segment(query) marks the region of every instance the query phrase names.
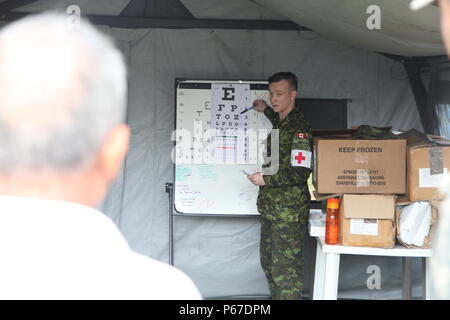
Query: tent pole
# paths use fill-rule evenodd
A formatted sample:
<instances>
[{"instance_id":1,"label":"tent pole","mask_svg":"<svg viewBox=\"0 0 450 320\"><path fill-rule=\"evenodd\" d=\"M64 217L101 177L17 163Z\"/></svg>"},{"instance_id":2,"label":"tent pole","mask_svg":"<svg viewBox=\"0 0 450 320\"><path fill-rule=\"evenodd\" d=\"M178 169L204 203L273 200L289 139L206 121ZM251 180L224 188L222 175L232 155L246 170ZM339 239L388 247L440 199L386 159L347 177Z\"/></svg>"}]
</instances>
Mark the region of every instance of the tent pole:
<instances>
[{"instance_id":1,"label":"tent pole","mask_svg":"<svg viewBox=\"0 0 450 320\"><path fill-rule=\"evenodd\" d=\"M173 205L173 183L166 183L165 186L165 190L169 195L169 263L170 265L174 265L174 255L173 234L173 211L172 213Z\"/></svg>"},{"instance_id":2,"label":"tent pole","mask_svg":"<svg viewBox=\"0 0 450 320\"><path fill-rule=\"evenodd\" d=\"M436 126L437 120L436 112L433 105L430 105L430 101L428 97L428 94L422 81L420 71L418 65L413 58L406 58L403 60L403 64L408 75L409 80L412 91L414 96L421 120L423 127L425 133L432 134L438 134ZM435 66L432 70L434 73L431 78L435 78L437 70Z\"/></svg>"}]
</instances>

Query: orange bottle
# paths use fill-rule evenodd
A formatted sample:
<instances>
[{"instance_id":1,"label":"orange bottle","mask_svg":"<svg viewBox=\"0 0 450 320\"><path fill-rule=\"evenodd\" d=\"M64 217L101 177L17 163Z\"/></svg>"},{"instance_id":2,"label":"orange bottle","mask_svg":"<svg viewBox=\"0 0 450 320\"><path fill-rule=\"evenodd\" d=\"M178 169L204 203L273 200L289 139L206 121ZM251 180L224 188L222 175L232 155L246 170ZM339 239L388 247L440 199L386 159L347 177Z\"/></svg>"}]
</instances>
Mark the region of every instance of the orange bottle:
<instances>
[{"instance_id":1,"label":"orange bottle","mask_svg":"<svg viewBox=\"0 0 450 320\"><path fill-rule=\"evenodd\" d=\"M325 239L325 243L333 245L338 244L339 222L339 199L333 198L327 200L327 207L326 222Z\"/></svg>"}]
</instances>

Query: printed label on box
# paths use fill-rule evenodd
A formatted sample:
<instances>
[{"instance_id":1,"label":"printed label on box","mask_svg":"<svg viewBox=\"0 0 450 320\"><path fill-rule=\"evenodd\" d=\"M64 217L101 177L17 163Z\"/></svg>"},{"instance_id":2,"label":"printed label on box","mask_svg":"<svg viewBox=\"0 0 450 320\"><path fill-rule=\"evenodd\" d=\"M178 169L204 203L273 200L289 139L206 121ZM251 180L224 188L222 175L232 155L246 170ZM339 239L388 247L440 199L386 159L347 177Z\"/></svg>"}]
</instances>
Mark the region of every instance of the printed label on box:
<instances>
[{"instance_id":1,"label":"printed label on box","mask_svg":"<svg viewBox=\"0 0 450 320\"><path fill-rule=\"evenodd\" d=\"M447 168L443 168L444 173L432 175L430 173L430 168L419 168L419 187L422 188L438 188L440 187L445 183L445 179L447 175Z\"/></svg>"},{"instance_id":2,"label":"printed label on box","mask_svg":"<svg viewBox=\"0 0 450 320\"><path fill-rule=\"evenodd\" d=\"M364 235L370 235L377 236L378 234L378 219L350 219L350 232L351 234Z\"/></svg>"},{"instance_id":3,"label":"printed label on box","mask_svg":"<svg viewBox=\"0 0 450 320\"><path fill-rule=\"evenodd\" d=\"M373 169L344 169L336 178L336 185L353 185L359 187L382 186L386 185L385 176L381 173L381 170Z\"/></svg>"}]
</instances>

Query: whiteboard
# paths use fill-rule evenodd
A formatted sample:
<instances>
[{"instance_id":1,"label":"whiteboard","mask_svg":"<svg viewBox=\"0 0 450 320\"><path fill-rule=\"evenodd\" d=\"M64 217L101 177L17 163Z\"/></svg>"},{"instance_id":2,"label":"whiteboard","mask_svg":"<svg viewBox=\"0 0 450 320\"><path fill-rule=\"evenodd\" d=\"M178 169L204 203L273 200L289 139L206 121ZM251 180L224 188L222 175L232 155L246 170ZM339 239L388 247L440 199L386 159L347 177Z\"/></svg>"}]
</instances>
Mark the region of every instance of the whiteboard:
<instances>
[{"instance_id":1,"label":"whiteboard","mask_svg":"<svg viewBox=\"0 0 450 320\"><path fill-rule=\"evenodd\" d=\"M254 99L263 99L268 102L267 81L221 80L194 80L176 79L176 126L172 139L175 143L172 159L175 166L174 201L175 212L180 214L217 215L259 215L256 204L259 187L250 183L243 171L250 173L259 172L263 161L261 143L270 132L272 126L268 118L262 113L251 110L243 114L239 113L252 105Z\"/></svg>"}]
</instances>

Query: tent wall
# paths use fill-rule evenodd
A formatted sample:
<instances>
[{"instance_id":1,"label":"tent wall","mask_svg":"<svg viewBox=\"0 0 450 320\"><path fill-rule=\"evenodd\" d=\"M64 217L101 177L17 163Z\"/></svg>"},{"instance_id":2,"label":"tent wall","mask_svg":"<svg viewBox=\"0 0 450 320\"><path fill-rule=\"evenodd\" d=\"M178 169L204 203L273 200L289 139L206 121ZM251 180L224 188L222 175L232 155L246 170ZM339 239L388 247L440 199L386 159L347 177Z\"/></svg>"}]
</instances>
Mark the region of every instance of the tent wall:
<instances>
[{"instance_id":1,"label":"tent wall","mask_svg":"<svg viewBox=\"0 0 450 320\"><path fill-rule=\"evenodd\" d=\"M396 129L422 128L416 106L402 65L372 52L351 48L325 39L311 32L224 30L165 30L161 29L141 30L104 29L115 39L119 40L129 66L129 91L128 122L132 130L131 145L124 167L124 173L113 187L102 208L116 222L134 250L159 260L168 262L169 218L169 205L164 186L166 182L173 182L174 178L171 156L173 145L171 138L175 117L174 94L174 81L176 77L214 79L265 79L276 71L292 71L300 78L299 95L303 97L351 99L348 108L348 127L364 124L380 126L391 126ZM174 218L175 265L192 277L205 298L245 295L261 296L269 293L259 262L259 218L178 217ZM401 259L364 257L343 257L341 267L340 297L361 298L400 298ZM378 290L367 290L366 283L368 276L365 269L372 264L380 265L382 272L382 288Z\"/></svg>"}]
</instances>

